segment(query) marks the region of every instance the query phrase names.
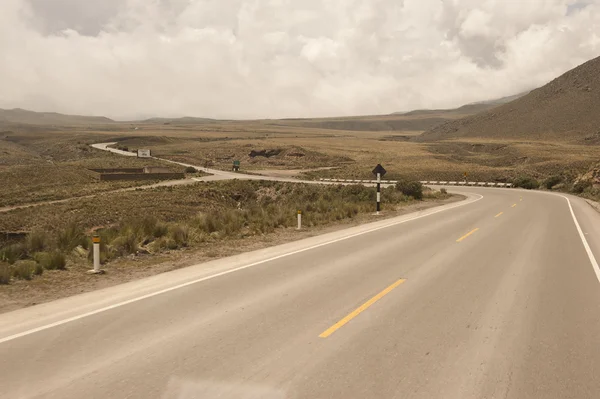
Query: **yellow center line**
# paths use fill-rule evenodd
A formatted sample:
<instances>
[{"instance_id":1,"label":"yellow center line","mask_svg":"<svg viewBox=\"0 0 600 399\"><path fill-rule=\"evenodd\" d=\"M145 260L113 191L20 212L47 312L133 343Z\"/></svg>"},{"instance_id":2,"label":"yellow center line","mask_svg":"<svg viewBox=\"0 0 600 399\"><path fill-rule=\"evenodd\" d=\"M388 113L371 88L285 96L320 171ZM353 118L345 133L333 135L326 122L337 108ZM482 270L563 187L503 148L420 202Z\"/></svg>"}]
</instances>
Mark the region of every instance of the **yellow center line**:
<instances>
[{"instance_id":1,"label":"yellow center line","mask_svg":"<svg viewBox=\"0 0 600 399\"><path fill-rule=\"evenodd\" d=\"M460 238L456 241L457 243L461 242L465 239L479 230L479 228L476 228L474 229Z\"/></svg>"},{"instance_id":2,"label":"yellow center line","mask_svg":"<svg viewBox=\"0 0 600 399\"><path fill-rule=\"evenodd\" d=\"M400 279L373 297L342 319L319 335L320 338L326 338L342 327L354 318L367 309L390 292L395 288L400 285L406 281L405 279Z\"/></svg>"},{"instance_id":3,"label":"yellow center line","mask_svg":"<svg viewBox=\"0 0 600 399\"><path fill-rule=\"evenodd\" d=\"M517 206L516 202L515 205L514 203L511 207L513 208Z\"/></svg>"},{"instance_id":4,"label":"yellow center line","mask_svg":"<svg viewBox=\"0 0 600 399\"><path fill-rule=\"evenodd\" d=\"M498 213L495 217L496 218L501 217L499 216L503 215L503 212Z\"/></svg>"}]
</instances>

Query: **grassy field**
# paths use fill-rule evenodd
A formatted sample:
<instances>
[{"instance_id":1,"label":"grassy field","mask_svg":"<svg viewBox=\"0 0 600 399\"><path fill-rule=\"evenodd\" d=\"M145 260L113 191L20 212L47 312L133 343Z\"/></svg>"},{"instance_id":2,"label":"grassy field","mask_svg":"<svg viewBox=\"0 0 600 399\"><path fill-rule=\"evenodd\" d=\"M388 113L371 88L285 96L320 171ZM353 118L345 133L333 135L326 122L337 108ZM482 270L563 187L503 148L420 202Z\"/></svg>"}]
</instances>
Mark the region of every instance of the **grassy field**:
<instances>
[{"instance_id":1,"label":"grassy field","mask_svg":"<svg viewBox=\"0 0 600 399\"><path fill-rule=\"evenodd\" d=\"M100 182L87 169L92 168L107 168L157 166L165 166L178 171L184 169L152 159L143 159L119 156L91 148L88 144L107 138L103 135L66 131L44 134L37 132L29 132L27 128L22 132L13 132L0 134L0 195L0 207L12 205L26 204L86 195L122 188L150 184L146 181Z\"/></svg>"}]
</instances>

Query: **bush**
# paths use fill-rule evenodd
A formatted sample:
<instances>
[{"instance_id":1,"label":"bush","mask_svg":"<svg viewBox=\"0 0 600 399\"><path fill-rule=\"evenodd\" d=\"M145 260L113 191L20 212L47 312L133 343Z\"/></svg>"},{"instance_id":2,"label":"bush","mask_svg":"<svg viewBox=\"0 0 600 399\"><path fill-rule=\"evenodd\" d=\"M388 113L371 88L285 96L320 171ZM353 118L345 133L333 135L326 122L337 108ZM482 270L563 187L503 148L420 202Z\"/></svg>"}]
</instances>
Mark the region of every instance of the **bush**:
<instances>
[{"instance_id":1,"label":"bush","mask_svg":"<svg viewBox=\"0 0 600 399\"><path fill-rule=\"evenodd\" d=\"M11 275L10 274L10 268L8 264L3 262L0 262L0 284L9 284L10 282Z\"/></svg>"},{"instance_id":2,"label":"bush","mask_svg":"<svg viewBox=\"0 0 600 399\"><path fill-rule=\"evenodd\" d=\"M42 264L35 262L34 273L34 274L39 276L43 274L44 269Z\"/></svg>"},{"instance_id":3,"label":"bush","mask_svg":"<svg viewBox=\"0 0 600 399\"><path fill-rule=\"evenodd\" d=\"M51 252L42 252L34 254L34 259L46 270L66 270L66 258L64 254L58 251L53 251Z\"/></svg>"},{"instance_id":4,"label":"bush","mask_svg":"<svg viewBox=\"0 0 600 399\"><path fill-rule=\"evenodd\" d=\"M189 166L185 168L185 173L194 174L192 173L197 173L197 172L196 168Z\"/></svg>"},{"instance_id":5,"label":"bush","mask_svg":"<svg viewBox=\"0 0 600 399\"><path fill-rule=\"evenodd\" d=\"M36 266L36 262L29 260L18 260L13 266L13 277L20 279L27 280L31 280L34 271Z\"/></svg>"},{"instance_id":6,"label":"bush","mask_svg":"<svg viewBox=\"0 0 600 399\"><path fill-rule=\"evenodd\" d=\"M56 243L58 248L65 252L70 252L75 248L80 245L84 248L88 249L88 240L80 227L73 223L70 223L63 231L59 231L56 237Z\"/></svg>"},{"instance_id":7,"label":"bush","mask_svg":"<svg viewBox=\"0 0 600 399\"><path fill-rule=\"evenodd\" d=\"M420 182L416 181L400 180L396 185L396 189L404 194L404 195L409 196L417 200L423 200L423 186Z\"/></svg>"},{"instance_id":8,"label":"bush","mask_svg":"<svg viewBox=\"0 0 600 399\"><path fill-rule=\"evenodd\" d=\"M578 180L573 186L572 191L577 194L582 194L585 190L589 188L593 185L591 181L585 180Z\"/></svg>"},{"instance_id":9,"label":"bush","mask_svg":"<svg viewBox=\"0 0 600 399\"><path fill-rule=\"evenodd\" d=\"M551 176L544 180L543 184L546 189L551 189L555 186L561 183L563 179L562 178L561 176L553 175L555 176Z\"/></svg>"},{"instance_id":10,"label":"bush","mask_svg":"<svg viewBox=\"0 0 600 399\"><path fill-rule=\"evenodd\" d=\"M17 261L21 259L25 259L27 255L27 249L25 245L21 243L12 244L5 247L0 250L0 262L8 262L9 264L13 264Z\"/></svg>"},{"instance_id":11,"label":"bush","mask_svg":"<svg viewBox=\"0 0 600 399\"><path fill-rule=\"evenodd\" d=\"M531 190L532 189L538 189L540 185L540 183L535 178L528 176L523 176L519 177L513 181L513 186Z\"/></svg>"},{"instance_id":12,"label":"bush","mask_svg":"<svg viewBox=\"0 0 600 399\"><path fill-rule=\"evenodd\" d=\"M177 246L187 246L189 237L189 231L187 227L179 225L173 225L169 227L169 237L174 241Z\"/></svg>"},{"instance_id":13,"label":"bush","mask_svg":"<svg viewBox=\"0 0 600 399\"><path fill-rule=\"evenodd\" d=\"M447 195L448 193L446 188L442 188L441 187L440 192L442 195Z\"/></svg>"},{"instance_id":14,"label":"bush","mask_svg":"<svg viewBox=\"0 0 600 399\"><path fill-rule=\"evenodd\" d=\"M165 237L168 233L168 227L165 223L159 222L157 222L152 232L152 236L156 238Z\"/></svg>"},{"instance_id":15,"label":"bush","mask_svg":"<svg viewBox=\"0 0 600 399\"><path fill-rule=\"evenodd\" d=\"M47 237L46 233L39 230L34 230L27 235L26 241L26 245L28 250L30 254L44 250L47 244Z\"/></svg>"},{"instance_id":16,"label":"bush","mask_svg":"<svg viewBox=\"0 0 600 399\"><path fill-rule=\"evenodd\" d=\"M118 253L125 254L131 254L135 253L138 249L139 244L137 236L133 230L128 228L121 232L119 236L114 239L111 244Z\"/></svg>"}]
</instances>

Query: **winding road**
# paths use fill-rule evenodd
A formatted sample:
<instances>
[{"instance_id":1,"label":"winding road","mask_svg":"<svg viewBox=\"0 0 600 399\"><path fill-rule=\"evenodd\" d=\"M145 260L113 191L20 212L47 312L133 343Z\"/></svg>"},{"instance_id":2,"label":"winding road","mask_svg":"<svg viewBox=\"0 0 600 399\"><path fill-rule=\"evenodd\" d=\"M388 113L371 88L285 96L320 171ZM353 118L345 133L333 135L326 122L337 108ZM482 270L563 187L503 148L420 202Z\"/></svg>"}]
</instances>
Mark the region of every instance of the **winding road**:
<instances>
[{"instance_id":1,"label":"winding road","mask_svg":"<svg viewBox=\"0 0 600 399\"><path fill-rule=\"evenodd\" d=\"M186 268L122 285L0 315L0 397L9 398L468 398L598 398L600 392L600 271L596 260L600 254L600 215L580 198L533 191L462 187L449 189L468 197L464 201Z\"/></svg>"}]
</instances>

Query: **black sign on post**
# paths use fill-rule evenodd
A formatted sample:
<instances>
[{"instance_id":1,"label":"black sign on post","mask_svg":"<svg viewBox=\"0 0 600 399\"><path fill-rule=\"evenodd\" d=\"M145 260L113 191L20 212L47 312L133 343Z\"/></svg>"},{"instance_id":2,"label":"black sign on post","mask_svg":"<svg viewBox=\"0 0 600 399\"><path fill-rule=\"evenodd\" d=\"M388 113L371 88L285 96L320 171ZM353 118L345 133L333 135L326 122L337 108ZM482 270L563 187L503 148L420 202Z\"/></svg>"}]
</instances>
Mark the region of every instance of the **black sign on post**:
<instances>
[{"instance_id":1,"label":"black sign on post","mask_svg":"<svg viewBox=\"0 0 600 399\"><path fill-rule=\"evenodd\" d=\"M378 173L382 178L387 172L384 167L380 164L378 164L373 170L372 172L376 177Z\"/></svg>"},{"instance_id":2,"label":"black sign on post","mask_svg":"<svg viewBox=\"0 0 600 399\"><path fill-rule=\"evenodd\" d=\"M381 199L381 177L383 177L386 173L386 171L381 164L378 164L374 169L372 172L377 178L377 200L376 211L378 216L380 214L379 213L381 209L380 205Z\"/></svg>"}]
</instances>

